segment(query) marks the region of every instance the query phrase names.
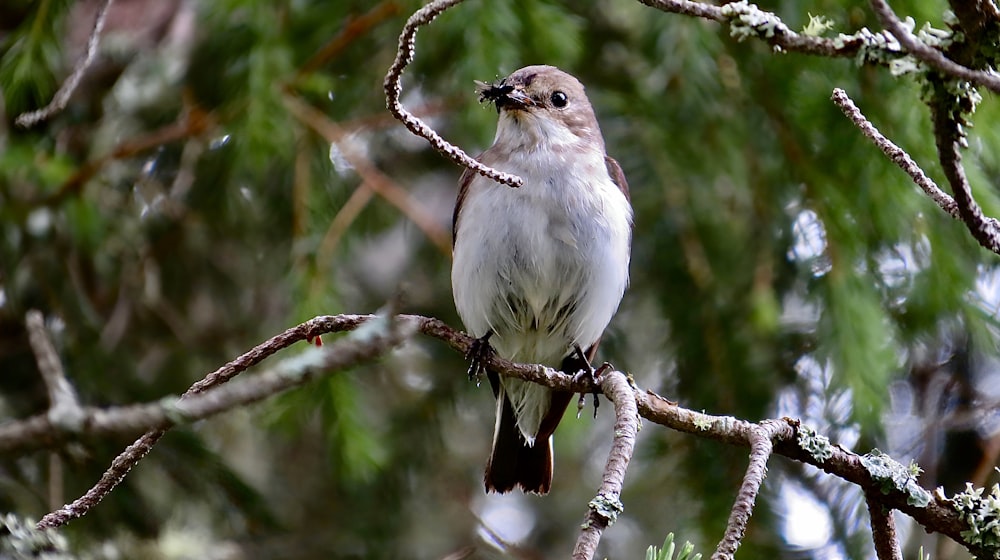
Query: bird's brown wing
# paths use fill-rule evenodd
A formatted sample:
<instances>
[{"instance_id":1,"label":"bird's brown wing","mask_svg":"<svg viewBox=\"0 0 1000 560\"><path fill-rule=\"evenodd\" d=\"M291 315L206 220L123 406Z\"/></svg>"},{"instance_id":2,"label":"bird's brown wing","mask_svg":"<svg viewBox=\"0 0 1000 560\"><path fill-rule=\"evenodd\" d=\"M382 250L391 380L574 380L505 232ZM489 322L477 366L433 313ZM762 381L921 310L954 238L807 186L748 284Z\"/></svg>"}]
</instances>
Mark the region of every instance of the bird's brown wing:
<instances>
[{"instance_id":1,"label":"bird's brown wing","mask_svg":"<svg viewBox=\"0 0 1000 560\"><path fill-rule=\"evenodd\" d=\"M628 200L630 200L629 187L624 174L620 166L616 160L609 156L605 155L605 161L608 175Z\"/></svg>"},{"instance_id":2,"label":"bird's brown wing","mask_svg":"<svg viewBox=\"0 0 1000 560\"><path fill-rule=\"evenodd\" d=\"M471 181L475 177L476 172L470 168L466 168L459 180L459 189L453 213L452 234L453 232L452 245L454 249L457 232L459 215L460 209L463 205L468 193Z\"/></svg>"}]
</instances>

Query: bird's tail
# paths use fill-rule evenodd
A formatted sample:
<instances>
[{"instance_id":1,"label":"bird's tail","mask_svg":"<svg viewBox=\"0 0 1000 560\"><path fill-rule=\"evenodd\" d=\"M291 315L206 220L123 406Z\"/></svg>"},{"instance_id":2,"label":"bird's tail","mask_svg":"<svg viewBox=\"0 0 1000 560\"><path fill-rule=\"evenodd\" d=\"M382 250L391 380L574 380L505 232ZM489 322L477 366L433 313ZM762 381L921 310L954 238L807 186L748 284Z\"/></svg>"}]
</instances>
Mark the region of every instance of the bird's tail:
<instances>
[{"instance_id":1,"label":"bird's tail","mask_svg":"<svg viewBox=\"0 0 1000 560\"><path fill-rule=\"evenodd\" d=\"M553 471L552 436L573 396L570 392L550 391L550 401L548 410L541 422L533 445L528 443L520 432L514 410L501 385L494 380L495 374L490 374L498 402L497 411L498 417L493 447L485 472L484 482L487 492L506 493L520 486L523 491L544 494L548 493L551 487ZM573 355L563 360L562 371L572 374L589 365ZM587 351L588 359L592 359L596 349L596 344Z\"/></svg>"},{"instance_id":2,"label":"bird's tail","mask_svg":"<svg viewBox=\"0 0 1000 560\"><path fill-rule=\"evenodd\" d=\"M526 492L545 494L550 490L553 470L552 445L551 434L543 439L537 437L534 445L529 445L518 428L513 409L502 390L497 398L502 401L498 406L499 420L497 424L493 447L485 472L484 483L488 492L506 493L519 486Z\"/></svg>"}]
</instances>

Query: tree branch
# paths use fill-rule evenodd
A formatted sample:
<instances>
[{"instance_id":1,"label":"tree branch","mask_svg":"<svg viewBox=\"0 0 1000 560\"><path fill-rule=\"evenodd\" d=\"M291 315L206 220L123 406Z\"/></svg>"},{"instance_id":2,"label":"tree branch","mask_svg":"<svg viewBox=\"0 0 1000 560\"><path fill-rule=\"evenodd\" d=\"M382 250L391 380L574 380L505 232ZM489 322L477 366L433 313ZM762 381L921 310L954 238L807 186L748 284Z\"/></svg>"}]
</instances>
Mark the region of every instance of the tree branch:
<instances>
[{"instance_id":1,"label":"tree branch","mask_svg":"<svg viewBox=\"0 0 1000 560\"><path fill-rule=\"evenodd\" d=\"M56 445L72 437L154 428L117 458L98 484L76 502L44 517L39 527L56 527L82 515L102 499L153 446L166 428L260 399L315 378L319 369L344 369L386 353L406 338L366 337L362 334L385 331L359 328L377 318L369 315L320 316L275 336L194 384L180 400L104 410L84 409L90 415L80 431L70 431L49 421L45 415L0 425L0 450L11 452ZM757 424L730 417L714 416L686 409L659 396L629 385L619 373L602 378L601 388L615 404L616 414L615 446L609 458L602 490L617 500L635 437L627 389L640 417L675 430L732 445L751 447L752 461L733 512L744 526L762 477L769 446L773 445L773 453L814 466L857 485L884 508L896 509L912 517L927 530L942 533L963 544L975 554L985 554L960 534L968 528L951 501L937 492L923 505L906 489L886 488L884 481L876 478L859 455L828 443L825 455L806 450L799 444L800 430L797 422L789 419L767 421ZM293 343L329 333L358 330L354 335L300 358L293 359L224 392L216 387ZM591 392L595 389L584 376L577 378L539 365L516 364L493 355L486 366L497 372L564 391ZM441 340L464 356L474 339L434 318L400 314L392 320L402 334L417 332ZM113 425L112 419L123 422L121 426ZM128 418L126 408L135 416Z\"/></svg>"},{"instance_id":2,"label":"tree branch","mask_svg":"<svg viewBox=\"0 0 1000 560\"><path fill-rule=\"evenodd\" d=\"M220 370L196 384L180 399L162 399L158 402L104 410L89 409L80 431L89 435L102 435L133 432L143 429L153 429L130 447L113 464L113 468L125 469L113 475L111 484L104 483L108 472L97 485L76 501L44 516L37 525L39 529L57 527L83 515L99 502L117 485L132 466L145 455L166 430L179 424L189 423L254 402L379 357L406 341L417 328L416 322L378 316L366 320L364 328L358 328L349 336L324 349L311 349L300 355L283 361L273 368L243 382L219 386L232 377ZM15 434L9 425L0 427L0 443L9 435L23 439L41 436L33 431L51 430L54 424L41 422L41 416L24 423L25 430ZM267 349L248 361L253 361L292 337L272 338ZM348 320L341 324L359 325ZM301 327L289 331L302 331ZM239 366L228 369L234 372Z\"/></svg>"},{"instance_id":3,"label":"tree branch","mask_svg":"<svg viewBox=\"0 0 1000 560\"><path fill-rule=\"evenodd\" d=\"M741 38L754 34L772 46L790 52L831 57L855 57L865 43L864 37L842 35L835 39L819 37L797 33L788 28L775 14L761 10L752 4L742 3L732 3L721 6L687 0L639 0L643 4L664 12L697 17L721 23L729 24L733 35Z\"/></svg>"},{"instance_id":4,"label":"tree branch","mask_svg":"<svg viewBox=\"0 0 1000 560\"><path fill-rule=\"evenodd\" d=\"M35 355L41 376L48 392L50 407L46 415L48 421L70 430L76 430L83 418L83 410L80 406L76 393L66 377L64 369L54 346L46 330L42 313L36 310L30 310L26 315L25 322L30 344Z\"/></svg>"},{"instance_id":5,"label":"tree branch","mask_svg":"<svg viewBox=\"0 0 1000 560\"><path fill-rule=\"evenodd\" d=\"M338 145L342 154L362 179L364 187L376 193L399 210L416 225L443 254L450 256L452 247L450 233L439 226L436 219L404 189L378 169L371 161L357 153L345 140L347 133L343 128L297 96L286 93L283 98L290 113L302 123L317 132L329 143Z\"/></svg>"},{"instance_id":6,"label":"tree branch","mask_svg":"<svg viewBox=\"0 0 1000 560\"><path fill-rule=\"evenodd\" d=\"M897 538L892 510L885 507L879 503L876 496L866 495L866 501L870 515L873 539L878 560L902 560L902 554Z\"/></svg>"},{"instance_id":7,"label":"tree branch","mask_svg":"<svg viewBox=\"0 0 1000 560\"><path fill-rule=\"evenodd\" d=\"M958 122L951 112L938 106L932 106L935 137L942 167L954 194L953 198L944 193L922 170L907 153L882 135L865 117L842 89L836 88L831 98L844 113L887 157L905 171L922 190L940 207L951 216L961 220L976 240L984 247L1000 255L1000 223L997 219L985 216L981 208L974 199L962 165L960 148L962 135Z\"/></svg>"},{"instance_id":8,"label":"tree branch","mask_svg":"<svg viewBox=\"0 0 1000 560\"><path fill-rule=\"evenodd\" d=\"M748 434L751 452L748 468L730 516L724 536L713 555L711 560L728 560L733 558L744 536L755 502L756 497L766 475L766 464L773 451L772 439L778 434L787 430L787 424L777 421L766 421L753 427Z\"/></svg>"},{"instance_id":9,"label":"tree branch","mask_svg":"<svg viewBox=\"0 0 1000 560\"><path fill-rule=\"evenodd\" d=\"M947 75L974 83L985 87L996 93L1000 93L1000 76L992 72L985 72L968 68L949 59L940 51L926 44L909 32L885 0L871 0L871 6L880 22L899 42L906 51L929 66Z\"/></svg>"},{"instance_id":10,"label":"tree branch","mask_svg":"<svg viewBox=\"0 0 1000 560\"><path fill-rule=\"evenodd\" d=\"M834 102L841 110L860 130L869 139L894 163L910 176L914 183L919 187L943 210L955 219L961 219L957 204L953 198L939 188L933 180L929 178L908 153L896 145L879 131L864 115L843 89L835 88L831 97Z\"/></svg>"},{"instance_id":11,"label":"tree branch","mask_svg":"<svg viewBox=\"0 0 1000 560\"><path fill-rule=\"evenodd\" d=\"M962 157L960 150L962 139L962 132L957 119L953 112L941 106L941 102L932 102L931 107L935 140L942 169L951 187L960 217L972 235L980 245L1000 255L1000 227L995 219L986 217L974 198L963 167L961 163Z\"/></svg>"},{"instance_id":12,"label":"tree branch","mask_svg":"<svg viewBox=\"0 0 1000 560\"><path fill-rule=\"evenodd\" d=\"M834 445L828 448L829 455L815 456L801 447L796 440L800 429L797 421L783 418L784 425L773 436L774 453L813 466L859 486L865 492L874 492L884 506L906 513L927 530L943 534L962 544L975 554L984 554L976 547L969 544L960 533L968 528L960 518L951 501L936 492L925 506L915 505L910 494L895 488L885 488L863 464L861 456ZM640 416L655 423L686 433L732 445L749 446L752 432L757 424L727 416L722 417L709 415L684 408L650 391L643 393L636 391Z\"/></svg>"},{"instance_id":13,"label":"tree branch","mask_svg":"<svg viewBox=\"0 0 1000 560\"><path fill-rule=\"evenodd\" d=\"M25 128L31 127L65 109L66 105L78 86L83 76L92 64L96 56L101 34L103 30L108 12L113 0L104 0L96 15L94 26L89 37L85 56L78 62L69 78L64 82L48 105L38 110L23 113L16 118L15 123Z\"/></svg>"},{"instance_id":14,"label":"tree branch","mask_svg":"<svg viewBox=\"0 0 1000 560\"><path fill-rule=\"evenodd\" d=\"M618 515L624 510L620 498L624 483L624 476L633 453L640 422L633 390L624 374L617 371L610 371L601 376L600 386L605 396L613 403L616 416L613 444L606 463L601 486L595 498L591 501L572 555L573 560L591 560L594 556L603 531L617 520Z\"/></svg>"},{"instance_id":15,"label":"tree branch","mask_svg":"<svg viewBox=\"0 0 1000 560\"><path fill-rule=\"evenodd\" d=\"M428 24L447 9L461 2L463 0L433 0L413 14L407 21L399 38L399 44L396 57L384 80L384 90L386 94L387 106L392 115L406 126L411 132L428 140L435 149L453 161L497 182L518 188L524 183L520 177L499 171L483 164L467 155L463 150L445 140L423 121L405 109L400 101L402 87L400 82L403 70L413 61L415 54L415 36L418 28Z\"/></svg>"}]
</instances>

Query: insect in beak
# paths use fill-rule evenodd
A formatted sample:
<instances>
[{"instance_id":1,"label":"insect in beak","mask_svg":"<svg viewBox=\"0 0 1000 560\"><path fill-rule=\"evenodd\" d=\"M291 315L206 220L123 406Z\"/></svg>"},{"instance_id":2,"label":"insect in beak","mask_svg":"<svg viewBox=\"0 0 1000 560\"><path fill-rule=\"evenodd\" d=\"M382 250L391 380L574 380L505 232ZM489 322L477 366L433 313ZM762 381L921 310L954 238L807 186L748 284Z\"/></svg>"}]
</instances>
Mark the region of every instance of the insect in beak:
<instances>
[{"instance_id":1,"label":"insect in beak","mask_svg":"<svg viewBox=\"0 0 1000 560\"><path fill-rule=\"evenodd\" d=\"M509 108L518 109L534 106L536 103L520 89L512 85L506 83L506 79L502 79L491 84L479 81L476 82L480 102L485 102L492 103L496 106L498 113L503 109Z\"/></svg>"}]
</instances>

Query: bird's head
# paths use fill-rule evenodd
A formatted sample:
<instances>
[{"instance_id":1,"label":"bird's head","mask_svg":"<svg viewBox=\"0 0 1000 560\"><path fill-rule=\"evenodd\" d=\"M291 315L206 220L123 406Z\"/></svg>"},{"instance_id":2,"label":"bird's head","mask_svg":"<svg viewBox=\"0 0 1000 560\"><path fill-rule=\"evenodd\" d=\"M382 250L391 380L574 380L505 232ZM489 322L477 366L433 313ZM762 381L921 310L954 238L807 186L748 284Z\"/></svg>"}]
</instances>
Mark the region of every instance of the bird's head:
<instances>
[{"instance_id":1,"label":"bird's head","mask_svg":"<svg viewBox=\"0 0 1000 560\"><path fill-rule=\"evenodd\" d=\"M603 142L597 121L582 84L573 76L555 67L538 65L525 67L493 83L476 82L480 101L494 104L500 116L496 141L506 140L531 145L597 144L603 150Z\"/></svg>"}]
</instances>

